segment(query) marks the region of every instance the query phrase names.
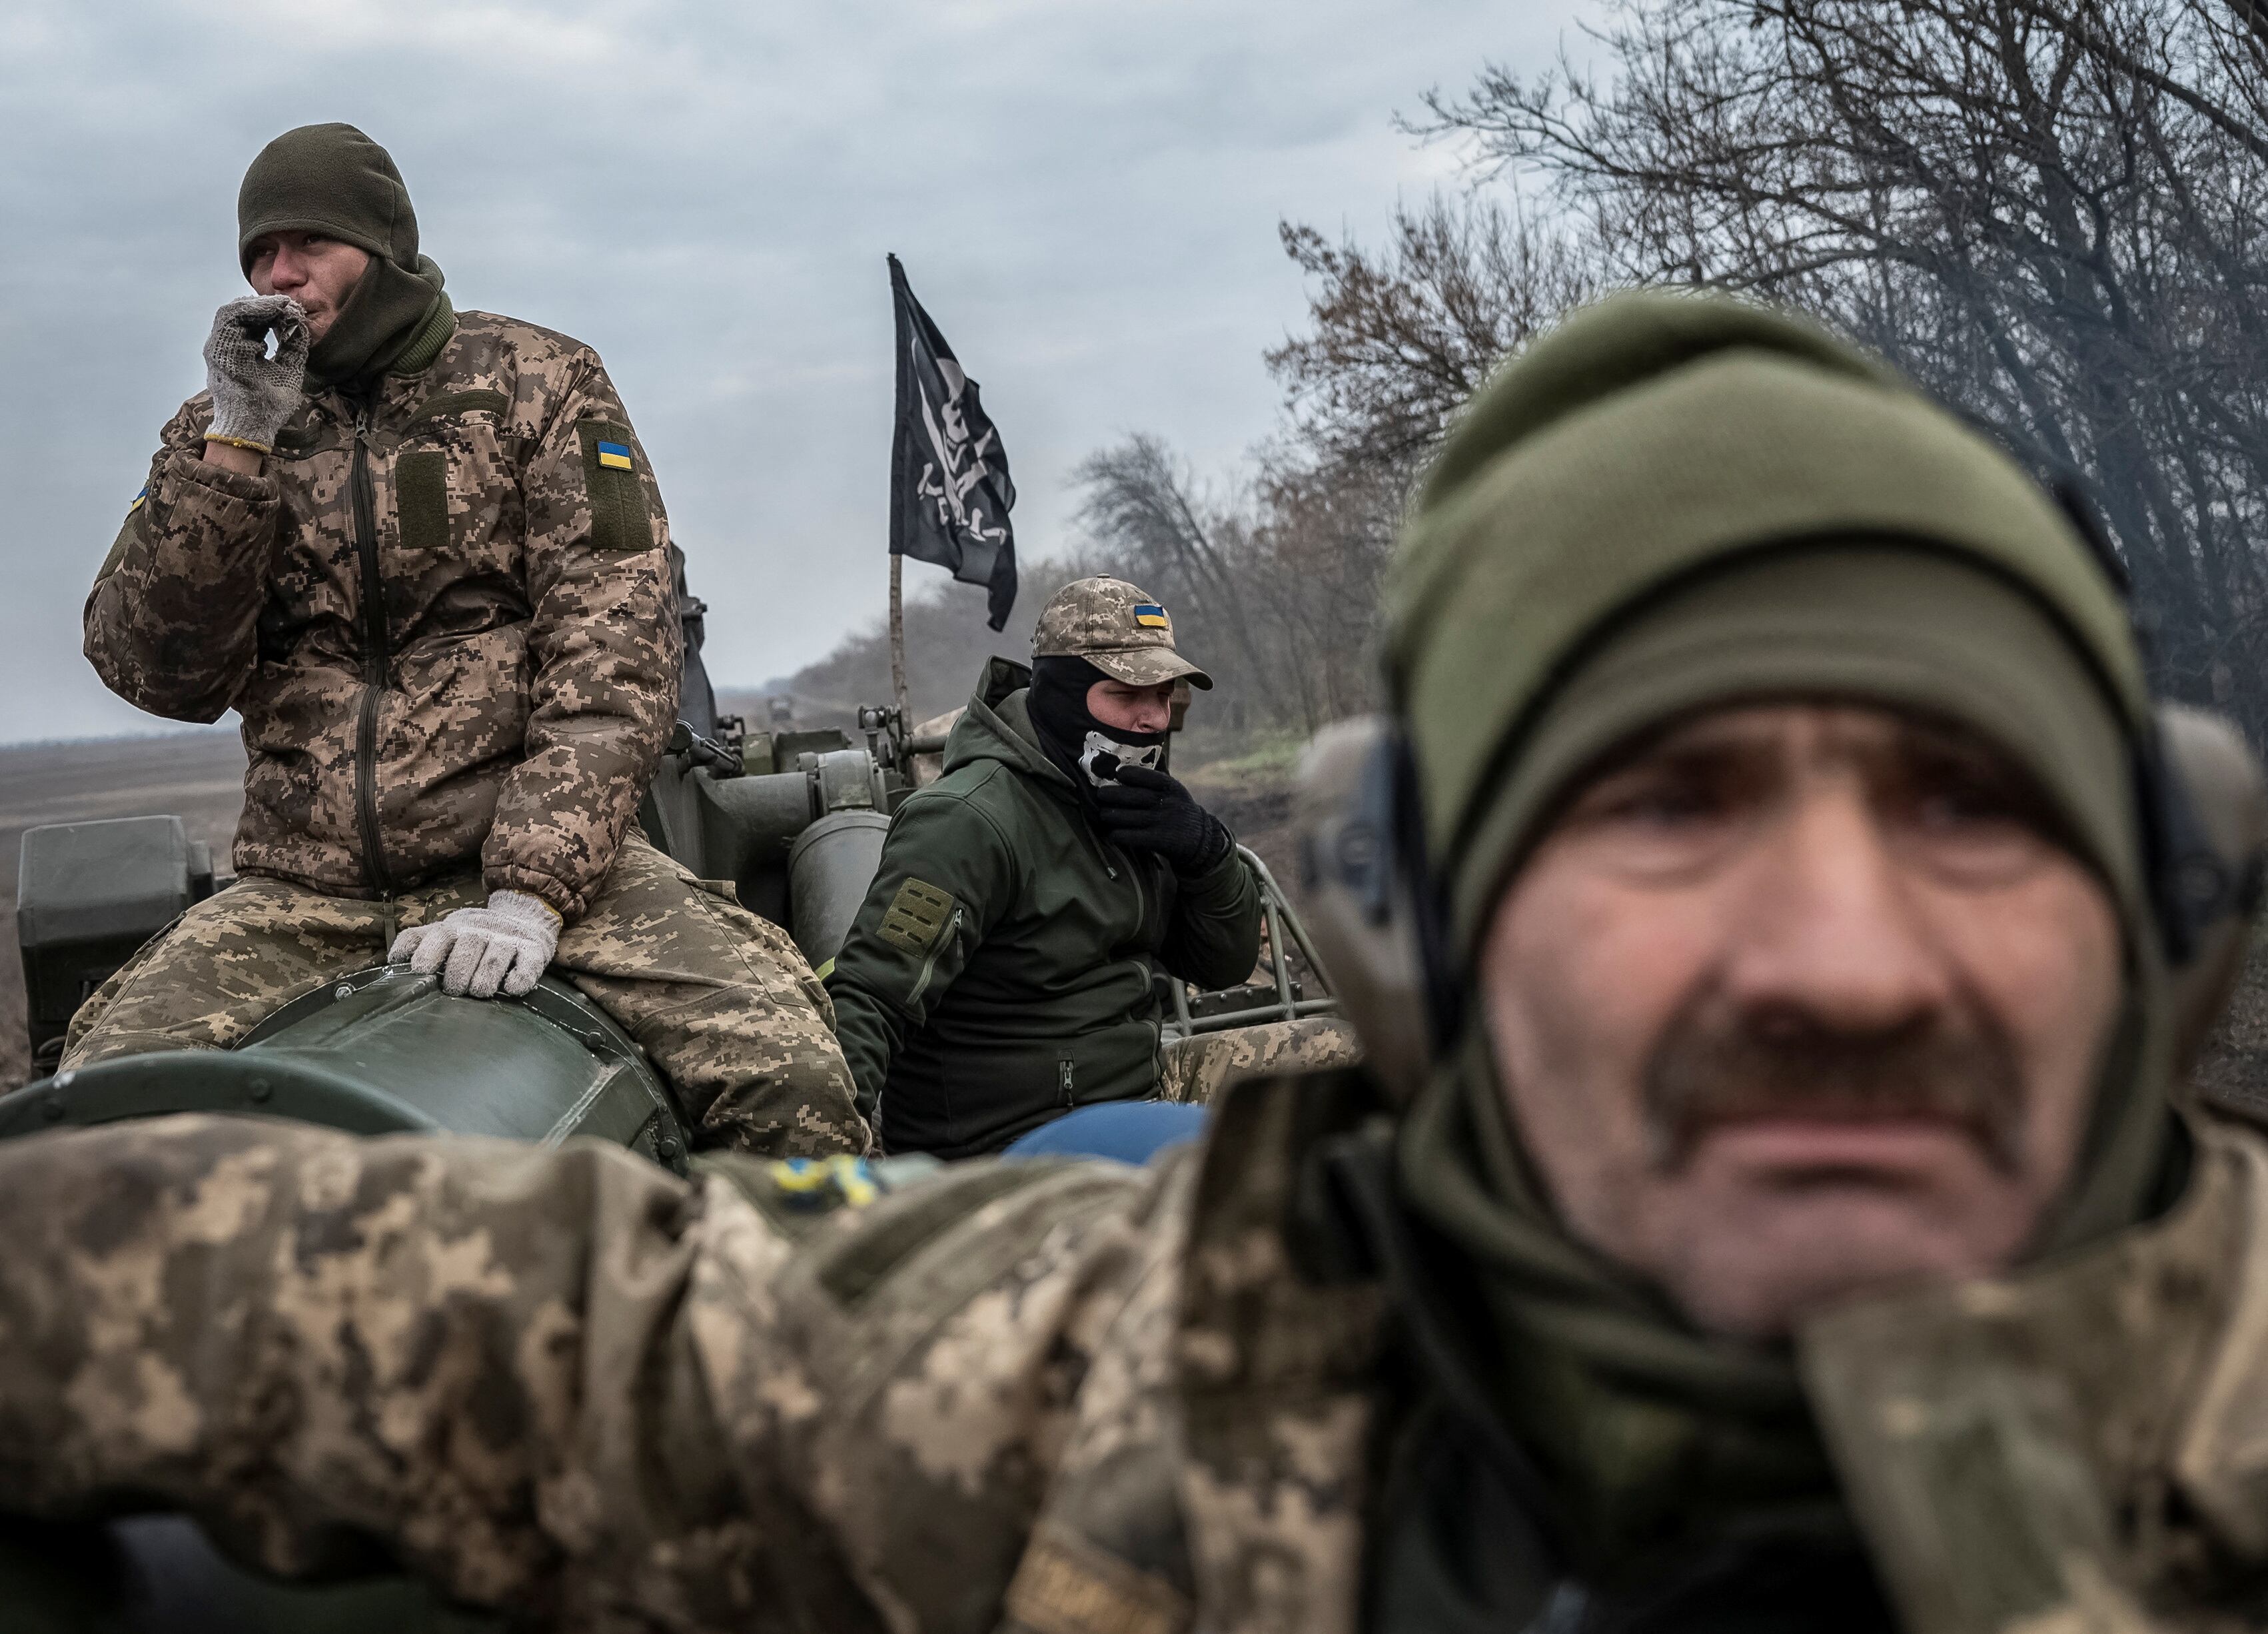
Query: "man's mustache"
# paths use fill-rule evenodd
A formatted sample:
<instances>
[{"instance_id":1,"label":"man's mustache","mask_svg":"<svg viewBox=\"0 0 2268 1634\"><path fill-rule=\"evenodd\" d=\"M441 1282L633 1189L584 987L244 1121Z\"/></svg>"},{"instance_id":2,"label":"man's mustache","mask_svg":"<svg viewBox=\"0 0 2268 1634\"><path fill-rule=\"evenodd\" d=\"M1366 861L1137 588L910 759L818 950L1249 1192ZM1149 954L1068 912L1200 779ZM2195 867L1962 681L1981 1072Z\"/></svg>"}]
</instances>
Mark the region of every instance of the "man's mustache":
<instances>
[{"instance_id":1,"label":"man's mustache","mask_svg":"<svg viewBox=\"0 0 2268 1634\"><path fill-rule=\"evenodd\" d=\"M1885 1027L1857 1029L1832 1025L1809 1012L1786 1007L1751 1011L1707 992L1689 1002L1667 1029L1647 1067L1644 1098L1658 1162L1670 1170L1683 1167L1705 1133L1724 1123L1771 1115L1859 1121L1920 1119L1958 1124L1975 1135L1995 1169L2012 1171L2019 1163L2023 1107L2022 1084L2014 1042L1981 1005L1962 1005Z\"/></svg>"}]
</instances>

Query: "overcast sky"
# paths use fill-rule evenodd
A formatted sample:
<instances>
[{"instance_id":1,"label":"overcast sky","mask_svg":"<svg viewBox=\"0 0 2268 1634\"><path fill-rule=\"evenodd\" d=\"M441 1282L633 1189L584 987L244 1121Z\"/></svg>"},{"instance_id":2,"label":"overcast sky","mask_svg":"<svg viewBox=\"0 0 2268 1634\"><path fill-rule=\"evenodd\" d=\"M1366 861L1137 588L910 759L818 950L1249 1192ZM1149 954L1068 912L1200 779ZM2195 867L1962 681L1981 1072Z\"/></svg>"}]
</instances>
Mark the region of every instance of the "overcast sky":
<instances>
[{"instance_id":1,"label":"overcast sky","mask_svg":"<svg viewBox=\"0 0 2268 1634\"><path fill-rule=\"evenodd\" d=\"M145 730L158 724L107 695L79 654L79 606L171 409L203 383L199 353L215 305L241 291L233 256L233 199L244 166L269 136L306 121L351 121L393 151L457 305L507 313L578 335L604 356L648 449L710 619L711 668L724 684L755 684L814 659L884 607L891 327L884 253L899 253L916 290L983 389L1020 489L1015 530L1027 558L1065 542L1069 470L1092 450L1138 429L1160 433L1205 467L1224 473L1275 423L1279 397L1260 355L1301 320L1302 282L1277 244L1281 217L1374 239L1396 202L1459 182L1453 153L1417 146L1392 124L1430 85L1462 86L1484 61L1539 63L1587 10L1585 0L808 0L798 5L672 0L0 0L0 740Z\"/></svg>"}]
</instances>

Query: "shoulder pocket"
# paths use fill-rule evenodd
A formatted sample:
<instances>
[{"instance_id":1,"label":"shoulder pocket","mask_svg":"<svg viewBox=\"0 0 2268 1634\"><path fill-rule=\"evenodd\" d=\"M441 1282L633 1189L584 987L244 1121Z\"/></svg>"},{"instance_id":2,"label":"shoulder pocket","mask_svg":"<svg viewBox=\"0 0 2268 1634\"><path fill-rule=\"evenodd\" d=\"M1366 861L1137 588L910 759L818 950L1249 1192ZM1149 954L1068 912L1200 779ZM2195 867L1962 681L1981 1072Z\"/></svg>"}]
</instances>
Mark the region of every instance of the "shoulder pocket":
<instances>
[{"instance_id":1,"label":"shoulder pocket","mask_svg":"<svg viewBox=\"0 0 2268 1634\"><path fill-rule=\"evenodd\" d=\"M637 552L652 548L652 537L638 453L627 426L594 418L578 422L592 517L591 536L593 548L604 551Z\"/></svg>"}]
</instances>

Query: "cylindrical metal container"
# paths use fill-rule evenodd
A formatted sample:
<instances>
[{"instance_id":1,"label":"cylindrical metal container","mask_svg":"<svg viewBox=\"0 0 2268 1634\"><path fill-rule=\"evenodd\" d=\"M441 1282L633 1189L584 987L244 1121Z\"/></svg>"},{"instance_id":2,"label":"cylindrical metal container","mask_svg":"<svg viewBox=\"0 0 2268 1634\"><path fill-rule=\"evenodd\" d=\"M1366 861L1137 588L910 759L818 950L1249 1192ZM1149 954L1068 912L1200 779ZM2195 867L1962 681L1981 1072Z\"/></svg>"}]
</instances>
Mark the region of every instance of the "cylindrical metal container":
<instances>
[{"instance_id":1,"label":"cylindrical metal container","mask_svg":"<svg viewBox=\"0 0 2268 1634\"><path fill-rule=\"evenodd\" d=\"M814 969L824 975L840 951L879 868L889 819L876 811L854 809L835 812L809 825L796 840L789 854L792 934L798 946Z\"/></svg>"}]
</instances>

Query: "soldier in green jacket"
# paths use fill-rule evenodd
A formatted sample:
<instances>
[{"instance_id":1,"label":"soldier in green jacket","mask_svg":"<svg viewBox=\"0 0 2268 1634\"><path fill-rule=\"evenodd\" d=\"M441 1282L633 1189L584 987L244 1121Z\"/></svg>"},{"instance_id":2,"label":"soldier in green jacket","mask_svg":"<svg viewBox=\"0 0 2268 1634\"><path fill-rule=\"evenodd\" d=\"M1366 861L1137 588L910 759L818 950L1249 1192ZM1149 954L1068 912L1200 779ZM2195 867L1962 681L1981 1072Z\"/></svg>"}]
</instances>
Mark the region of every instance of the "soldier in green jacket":
<instances>
[{"instance_id":1,"label":"soldier in green jacket","mask_svg":"<svg viewBox=\"0 0 2268 1634\"><path fill-rule=\"evenodd\" d=\"M1022 1133L1077 1106L1155 1095L1160 1073L1160 975L1216 988L1245 981L1257 956L1262 910L1256 886L1225 827L1159 767L1175 681L1210 689L1211 679L1174 649L1167 611L1124 580L1090 577L1058 591L1036 622L1031 670L997 659L946 744L944 777L907 799L890 828L874 884L829 976L841 1037L862 1102L887 1151L961 1157L998 1151Z\"/></svg>"},{"instance_id":2,"label":"soldier in green jacket","mask_svg":"<svg viewBox=\"0 0 2268 1634\"><path fill-rule=\"evenodd\" d=\"M1365 1068L1233 1086L1204 1144L1143 1170L1094 1161L802 1167L716 1157L688 1185L621 1152L345 1135L208 1117L48 1136L0 1147L0 1506L57 1516L129 1503L184 1507L248 1561L302 1573L353 1560L366 1539L453 1594L561 1627L1113 1634L1775 1630L2124 1634L2258 1627L2268 1564L2268 1142L2169 1098L2245 943L2262 843L2258 774L2228 735L2153 706L2119 592L2073 519L2000 452L1871 360L1810 327L1721 298L1630 296L1572 318L1517 359L1461 416L1407 528L1385 605L1392 719L1357 738L1351 791L1310 828L1315 926L1371 1052Z\"/></svg>"}]
</instances>

